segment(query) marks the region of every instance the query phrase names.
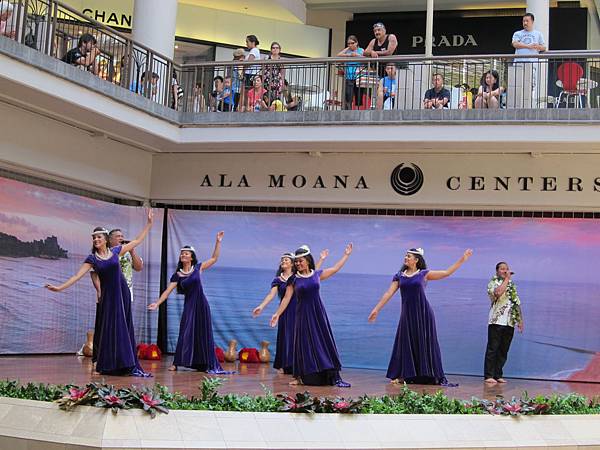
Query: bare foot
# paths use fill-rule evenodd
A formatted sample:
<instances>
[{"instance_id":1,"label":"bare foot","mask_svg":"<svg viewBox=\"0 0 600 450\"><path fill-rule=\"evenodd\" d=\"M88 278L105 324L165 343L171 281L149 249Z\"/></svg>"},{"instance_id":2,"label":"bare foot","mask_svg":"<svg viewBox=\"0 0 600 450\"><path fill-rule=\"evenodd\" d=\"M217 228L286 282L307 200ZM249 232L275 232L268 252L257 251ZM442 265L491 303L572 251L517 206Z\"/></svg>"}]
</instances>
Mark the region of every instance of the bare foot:
<instances>
[{"instance_id":1,"label":"bare foot","mask_svg":"<svg viewBox=\"0 0 600 450\"><path fill-rule=\"evenodd\" d=\"M294 386L303 385L302 381L300 379L296 378L294 379L288 383L290 386Z\"/></svg>"},{"instance_id":2,"label":"bare foot","mask_svg":"<svg viewBox=\"0 0 600 450\"><path fill-rule=\"evenodd\" d=\"M277 373L280 374L284 374L284 369L280 368L281 369L277 369Z\"/></svg>"},{"instance_id":3,"label":"bare foot","mask_svg":"<svg viewBox=\"0 0 600 450\"><path fill-rule=\"evenodd\" d=\"M491 385L496 384L497 384L497 381L493 378L488 378L484 380L484 382Z\"/></svg>"},{"instance_id":4,"label":"bare foot","mask_svg":"<svg viewBox=\"0 0 600 450\"><path fill-rule=\"evenodd\" d=\"M398 378L390 381L391 384L397 385L404 384L404 380L402 378Z\"/></svg>"},{"instance_id":5,"label":"bare foot","mask_svg":"<svg viewBox=\"0 0 600 450\"><path fill-rule=\"evenodd\" d=\"M169 367L168 370L169 371L177 371L177 366L173 365Z\"/></svg>"},{"instance_id":6,"label":"bare foot","mask_svg":"<svg viewBox=\"0 0 600 450\"><path fill-rule=\"evenodd\" d=\"M506 380L502 378L498 378L496 381L499 383L507 383L507 380Z\"/></svg>"}]
</instances>

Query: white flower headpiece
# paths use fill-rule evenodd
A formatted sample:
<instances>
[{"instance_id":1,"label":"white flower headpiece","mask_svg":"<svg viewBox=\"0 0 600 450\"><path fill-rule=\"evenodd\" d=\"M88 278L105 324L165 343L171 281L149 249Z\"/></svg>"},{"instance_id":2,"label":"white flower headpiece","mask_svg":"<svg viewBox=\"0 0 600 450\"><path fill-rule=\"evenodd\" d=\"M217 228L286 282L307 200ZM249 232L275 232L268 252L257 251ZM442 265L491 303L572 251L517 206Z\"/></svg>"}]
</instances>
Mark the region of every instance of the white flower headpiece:
<instances>
[{"instance_id":1,"label":"white flower headpiece","mask_svg":"<svg viewBox=\"0 0 600 450\"><path fill-rule=\"evenodd\" d=\"M310 248L306 245L303 245L297 249L295 253L295 258L308 256L309 255L311 254Z\"/></svg>"},{"instance_id":2,"label":"white flower headpiece","mask_svg":"<svg viewBox=\"0 0 600 450\"><path fill-rule=\"evenodd\" d=\"M424 254L424 250L421 248L417 248L415 249L411 249L407 250L407 253L418 255L422 256L423 258Z\"/></svg>"},{"instance_id":3,"label":"white flower headpiece","mask_svg":"<svg viewBox=\"0 0 600 450\"><path fill-rule=\"evenodd\" d=\"M103 228L102 229L95 231L92 232L92 236L100 234L109 234L109 231L107 229Z\"/></svg>"},{"instance_id":4,"label":"white flower headpiece","mask_svg":"<svg viewBox=\"0 0 600 450\"><path fill-rule=\"evenodd\" d=\"M196 253L195 248L192 246L186 246L188 247L183 247L180 249L180 253L184 251L189 251L195 253Z\"/></svg>"},{"instance_id":5,"label":"white flower headpiece","mask_svg":"<svg viewBox=\"0 0 600 450\"><path fill-rule=\"evenodd\" d=\"M291 252L286 252L282 254L280 259L288 258L292 260L292 262L295 258L295 255Z\"/></svg>"}]
</instances>

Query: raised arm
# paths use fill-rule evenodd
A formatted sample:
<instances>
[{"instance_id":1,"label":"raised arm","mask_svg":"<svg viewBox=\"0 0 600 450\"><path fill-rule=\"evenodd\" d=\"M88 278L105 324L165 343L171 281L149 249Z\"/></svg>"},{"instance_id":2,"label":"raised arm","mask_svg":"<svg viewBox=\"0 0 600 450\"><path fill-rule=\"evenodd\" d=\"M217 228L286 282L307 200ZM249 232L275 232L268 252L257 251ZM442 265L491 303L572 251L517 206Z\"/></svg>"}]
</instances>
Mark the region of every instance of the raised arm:
<instances>
[{"instance_id":1,"label":"raised arm","mask_svg":"<svg viewBox=\"0 0 600 450\"><path fill-rule=\"evenodd\" d=\"M222 240L224 236L224 231L219 231L216 236L216 240L215 245L212 256L201 264L201 270L205 270L209 268L216 263L219 257L220 253L220 249Z\"/></svg>"},{"instance_id":2,"label":"raised arm","mask_svg":"<svg viewBox=\"0 0 600 450\"><path fill-rule=\"evenodd\" d=\"M349 243L346 247L344 251L344 255L342 257L333 267L326 269L321 273L320 280L325 280L333 275L339 271L344 265L352 252L353 248L353 244Z\"/></svg>"},{"instance_id":3,"label":"raised arm","mask_svg":"<svg viewBox=\"0 0 600 450\"><path fill-rule=\"evenodd\" d=\"M272 301L276 294L277 294L278 290L277 286L273 286L269 292L265 297L261 303L260 305L255 308L254 309L252 313L253 317L258 317L266 306Z\"/></svg>"},{"instance_id":4,"label":"raised arm","mask_svg":"<svg viewBox=\"0 0 600 450\"><path fill-rule=\"evenodd\" d=\"M368 318L369 323L375 321L380 310L383 308L396 292L399 288L399 281L392 281L388 289L382 296L379 301L373 309L370 314Z\"/></svg>"},{"instance_id":5,"label":"raised arm","mask_svg":"<svg viewBox=\"0 0 600 450\"><path fill-rule=\"evenodd\" d=\"M439 280L447 277L451 275L466 261L470 258L473 252L471 249L467 249L459 260L457 261L447 269L442 271L428 271L426 278L428 280Z\"/></svg>"},{"instance_id":6,"label":"raised arm","mask_svg":"<svg viewBox=\"0 0 600 450\"><path fill-rule=\"evenodd\" d=\"M55 292L59 292L66 289L75 283L80 279L88 272L92 269L92 265L88 263L83 263L78 272L61 285L57 286L49 284L46 284L45 287L51 291Z\"/></svg>"},{"instance_id":7,"label":"raised arm","mask_svg":"<svg viewBox=\"0 0 600 450\"><path fill-rule=\"evenodd\" d=\"M149 310L156 310L163 302L167 300L168 297L171 293L177 286L177 282L171 282L164 291L156 302L149 304L147 308Z\"/></svg>"},{"instance_id":8,"label":"raised arm","mask_svg":"<svg viewBox=\"0 0 600 450\"><path fill-rule=\"evenodd\" d=\"M493 295L497 301L498 297L499 298L506 292L508 285L510 281L510 272L508 272L500 285L496 287L493 291Z\"/></svg>"},{"instance_id":9,"label":"raised arm","mask_svg":"<svg viewBox=\"0 0 600 450\"><path fill-rule=\"evenodd\" d=\"M317 270L321 267L324 261L327 257L329 254L329 250L327 249L325 249L320 252L320 257L318 261L316 262L315 266Z\"/></svg>"},{"instance_id":10,"label":"raised arm","mask_svg":"<svg viewBox=\"0 0 600 450\"><path fill-rule=\"evenodd\" d=\"M128 252L132 251L136 247L144 240L152 226L153 220L153 209L149 207L147 215L147 223L139 234L135 239L124 245L121 248L119 256L121 256Z\"/></svg>"},{"instance_id":11,"label":"raised arm","mask_svg":"<svg viewBox=\"0 0 600 450\"><path fill-rule=\"evenodd\" d=\"M277 325L279 318L287 308L290 302L294 292L294 289L292 285L287 285L286 292L277 310L273 315L270 321L270 327L274 327Z\"/></svg>"}]
</instances>

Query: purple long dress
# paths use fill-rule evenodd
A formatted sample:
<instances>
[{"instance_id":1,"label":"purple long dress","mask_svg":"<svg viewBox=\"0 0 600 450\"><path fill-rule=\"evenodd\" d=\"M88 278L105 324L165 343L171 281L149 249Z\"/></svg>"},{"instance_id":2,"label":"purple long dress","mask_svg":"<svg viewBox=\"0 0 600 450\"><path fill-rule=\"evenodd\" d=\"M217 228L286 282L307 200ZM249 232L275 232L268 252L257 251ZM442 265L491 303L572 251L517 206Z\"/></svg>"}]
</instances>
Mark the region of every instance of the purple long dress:
<instances>
[{"instance_id":1,"label":"purple long dress","mask_svg":"<svg viewBox=\"0 0 600 450\"><path fill-rule=\"evenodd\" d=\"M292 297L288 306L279 319L278 324L276 351L273 367L276 369L283 369L285 374L293 374L293 367L294 331L295 327L297 303L295 293ZM278 276L273 279L270 287L277 287L278 291L278 295L281 301L285 294L287 286L287 281Z\"/></svg>"},{"instance_id":2,"label":"purple long dress","mask_svg":"<svg viewBox=\"0 0 600 450\"><path fill-rule=\"evenodd\" d=\"M179 333L173 365L180 367L186 367L210 373L228 373L223 370L216 356L213 334L210 308L203 290L200 274L201 262L193 267L192 274L186 275L176 272L169 281L178 283L179 291L185 294L183 312L181 318Z\"/></svg>"},{"instance_id":3,"label":"purple long dress","mask_svg":"<svg viewBox=\"0 0 600 450\"><path fill-rule=\"evenodd\" d=\"M323 270L315 270L310 276L304 277L298 274L293 275L287 282L293 286L298 305L296 310L293 375L300 378L305 385L339 385L343 383L340 377L341 364L331 328L325 309L320 297L320 276Z\"/></svg>"},{"instance_id":4,"label":"purple long dress","mask_svg":"<svg viewBox=\"0 0 600 450\"><path fill-rule=\"evenodd\" d=\"M101 296L98 311L99 316L95 332L100 334L94 339L95 345L97 341L97 360L96 370L102 374L111 375L121 375L150 376L142 370L137 357L135 337L132 319L130 290L122 273L119 261L120 245L110 249L112 256L106 260L99 258L94 254L89 255L84 262L92 265L100 280Z\"/></svg>"},{"instance_id":5,"label":"purple long dress","mask_svg":"<svg viewBox=\"0 0 600 450\"><path fill-rule=\"evenodd\" d=\"M398 273L393 277L393 281L399 282L402 301L402 309L394 345L386 377L392 379L400 378L407 382L423 384L446 384L443 368L440 349L437 336L434 313L425 295L426 276L429 270L422 270L412 276L407 276L402 273Z\"/></svg>"}]
</instances>

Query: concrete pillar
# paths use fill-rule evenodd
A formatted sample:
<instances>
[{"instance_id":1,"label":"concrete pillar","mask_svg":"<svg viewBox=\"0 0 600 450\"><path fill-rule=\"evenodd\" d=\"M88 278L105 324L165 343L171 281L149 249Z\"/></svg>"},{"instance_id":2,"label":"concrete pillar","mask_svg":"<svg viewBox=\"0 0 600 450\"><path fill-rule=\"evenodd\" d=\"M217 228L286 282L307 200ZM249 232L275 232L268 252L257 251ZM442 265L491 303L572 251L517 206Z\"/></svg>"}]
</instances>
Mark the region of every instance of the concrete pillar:
<instances>
[{"instance_id":1,"label":"concrete pillar","mask_svg":"<svg viewBox=\"0 0 600 450\"><path fill-rule=\"evenodd\" d=\"M177 13L177 0L135 0L133 14L132 35L134 40L167 57L172 59L174 55L174 43Z\"/></svg>"},{"instance_id":2,"label":"concrete pillar","mask_svg":"<svg viewBox=\"0 0 600 450\"><path fill-rule=\"evenodd\" d=\"M432 57L433 33L433 18L434 4L434 0L427 0L426 19L425 49L425 57Z\"/></svg>"},{"instance_id":3,"label":"concrete pillar","mask_svg":"<svg viewBox=\"0 0 600 450\"><path fill-rule=\"evenodd\" d=\"M548 64L548 60L540 59L537 65L533 64L533 70L532 77L534 85L532 95L532 106L535 108L545 108L548 101L547 96L548 88L547 84ZM549 43L549 9L550 7L549 0L527 0L527 11L533 14L535 18L534 24L534 28L542 33L548 50L550 48Z\"/></svg>"},{"instance_id":4,"label":"concrete pillar","mask_svg":"<svg viewBox=\"0 0 600 450\"><path fill-rule=\"evenodd\" d=\"M534 25L536 29L542 33L544 37L546 45L549 50L549 11L550 7L549 0L527 0L526 11L532 13L535 17Z\"/></svg>"}]
</instances>

